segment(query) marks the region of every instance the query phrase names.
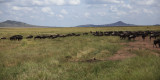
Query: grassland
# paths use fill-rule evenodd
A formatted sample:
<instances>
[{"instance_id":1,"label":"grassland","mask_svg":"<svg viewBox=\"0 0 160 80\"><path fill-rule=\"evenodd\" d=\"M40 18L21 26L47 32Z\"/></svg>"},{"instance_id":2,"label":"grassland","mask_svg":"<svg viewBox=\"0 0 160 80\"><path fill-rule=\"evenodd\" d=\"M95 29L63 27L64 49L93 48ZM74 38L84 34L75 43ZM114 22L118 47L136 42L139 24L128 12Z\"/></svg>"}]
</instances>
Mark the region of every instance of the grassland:
<instances>
[{"instance_id":1,"label":"grassland","mask_svg":"<svg viewBox=\"0 0 160 80\"><path fill-rule=\"evenodd\" d=\"M85 60L94 58L99 59L106 59L112 56L125 47L127 46L120 43L127 43L130 41L124 40L120 40L119 37L107 36L99 37L95 37L91 35L84 35L86 36L60 38L52 39L37 40L31 39L24 39L20 41L0 40L0 80L160 80L160 57L149 53L155 52L160 54L160 52L156 50L141 50L131 51L131 54L137 55L134 57L121 60L110 60L94 62L85 62ZM89 27L91 28L0 28L0 37L9 37L13 35L20 34L25 37L28 35L56 34L58 33L61 34L72 33L72 32L76 33L80 33L92 31L135 31L156 30L160 30L160 27L123 27L95 28Z\"/></svg>"}]
</instances>

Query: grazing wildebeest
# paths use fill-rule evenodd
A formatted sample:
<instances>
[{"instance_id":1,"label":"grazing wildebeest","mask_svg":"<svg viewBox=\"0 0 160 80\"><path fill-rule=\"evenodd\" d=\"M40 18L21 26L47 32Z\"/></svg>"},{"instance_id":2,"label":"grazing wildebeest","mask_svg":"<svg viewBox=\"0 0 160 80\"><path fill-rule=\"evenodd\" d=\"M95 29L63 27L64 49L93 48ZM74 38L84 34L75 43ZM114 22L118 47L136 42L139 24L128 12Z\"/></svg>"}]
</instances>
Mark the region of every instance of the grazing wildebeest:
<instances>
[{"instance_id":1,"label":"grazing wildebeest","mask_svg":"<svg viewBox=\"0 0 160 80\"><path fill-rule=\"evenodd\" d=\"M158 43L160 49L160 39L156 39L158 40L154 40L153 44L153 48L155 45L157 49L157 45Z\"/></svg>"},{"instance_id":2,"label":"grazing wildebeest","mask_svg":"<svg viewBox=\"0 0 160 80\"><path fill-rule=\"evenodd\" d=\"M47 38L47 36L43 36L45 35L41 36L35 36L34 39L43 39Z\"/></svg>"},{"instance_id":3,"label":"grazing wildebeest","mask_svg":"<svg viewBox=\"0 0 160 80\"><path fill-rule=\"evenodd\" d=\"M10 40L22 40L23 38L23 36L21 35L15 35L11 37L10 36Z\"/></svg>"},{"instance_id":4,"label":"grazing wildebeest","mask_svg":"<svg viewBox=\"0 0 160 80\"><path fill-rule=\"evenodd\" d=\"M127 35L123 34L118 35L120 36L120 39L125 39L127 37L125 36Z\"/></svg>"},{"instance_id":5,"label":"grazing wildebeest","mask_svg":"<svg viewBox=\"0 0 160 80\"><path fill-rule=\"evenodd\" d=\"M3 40L8 38L5 37L4 37L0 38L1 39Z\"/></svg>"},{"instance_id":6,"label":"grazing wildebeest","mask_svg":"<svg viewBox=\"0 0 160 80\"><path fill-rule=\"evenodd\" d=\"M159 36L155 34L151 34L150 37L150 41L152 38L156 38L155 39Z\"/></svg>"},{"instance_id":7,"label":"grazing wildebeest","mask_svg":"<svg viewBox=\"0 0 160 80\"><path fill-rule=\"evenodd\" d=\"M80 34L76 34L75 36L80 36Z\"/></svg>"},{"instance_id":8,"label":"grazing wildebeest","mask_svg":"<svg viewBox=\"0 0 160 80\"><path fill-rule=\"evenodd\" d=\"M86 33L83 33L83 35L88 35L87 31Z\"/></svg>"},{"instance_id":9,"label":"grazing wildebeest","mask_svg":"<svg viewBox=\"0 0 160 80\"><path fill-rule=\"evenodd\" d=\"M41 39L43 37L39 36L35 36L34 39Z\"/></svg>"},{"instance_id":10,"label":"grazing wildebeest","mask_svg":"<svg viewBox=\"0 0 160 80\"><path fill-rule=\"evenodd\" d=\"M134 35L129 35L128 38L128 40L132 40L131 39L135 40L136 36Z\"/></svg>"},{"instance_id":11,"label":"grazing wildebeest","mask_svg":"<svg viewBox=\"0 0 160 80\"><path fill-rule=\"evenodd\" d=\"M142 38L144 42L146 35L146 34L142 34Z\"/></svg>"},{"instance_id":12,"label":"grazing wildebeest","mask_svg":"<svg viewBox=\"0 0 160 80\"><path fill-rule=\"evenodd\" d=\"M30 35L26 37L26 39L30 39L34 37L31 35Z\"/></svg>"}]
</instances>

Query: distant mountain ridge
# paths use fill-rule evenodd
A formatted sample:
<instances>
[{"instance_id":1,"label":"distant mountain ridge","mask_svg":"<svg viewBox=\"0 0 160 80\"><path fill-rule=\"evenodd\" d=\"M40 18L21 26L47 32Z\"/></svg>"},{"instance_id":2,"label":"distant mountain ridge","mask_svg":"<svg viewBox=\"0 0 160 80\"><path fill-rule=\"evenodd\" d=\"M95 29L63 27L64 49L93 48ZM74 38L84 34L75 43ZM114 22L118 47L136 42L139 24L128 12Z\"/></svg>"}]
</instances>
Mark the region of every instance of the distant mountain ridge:
<instances>
[{"instance_id":1,"label":"distant mountain ridge","mask_svg":"<svg viewBox=\"0 0 160 80\"><path fill-rule=\"evenodd\" d=\"M0 22L0 27L57 27L55 26L41 26L28 24L23 22L10 20L7 20L3 22ZM140 25L128 24L121 21L119 21L114 23L108 24L98 25L90 24L84 25L74 26L77 27L113 27L116 26L114 27L118 26L116 27L121 26L119 27L123 26L121 27L130 26L160 26L160 24L152 25Z\"/></svg>"},{"instance_id":2,"label":"distant mountain ridge","mask_svg":"<svg viewBox=\"0 0 160 80\"><path fill-rule=\"evenodd\" d=\"M0 23L0 27L36 27L38 26L28 24L26 23L21 22L17 21L7 20L5 21Z\"/></svg>"},{"instance_id":3,"label":"distant mountain ridge","mask_svg":"<svg viewBox=\"0 0 160 80\"><path fill-rule=\"evenodd\" d=\"M138 26L133 24L128 24L121 21L119 21L117 22L109 24L99 25L90 24L84 25L75 26L78 27L107 27L120 26Z\"/></svg>"}]
</instances>

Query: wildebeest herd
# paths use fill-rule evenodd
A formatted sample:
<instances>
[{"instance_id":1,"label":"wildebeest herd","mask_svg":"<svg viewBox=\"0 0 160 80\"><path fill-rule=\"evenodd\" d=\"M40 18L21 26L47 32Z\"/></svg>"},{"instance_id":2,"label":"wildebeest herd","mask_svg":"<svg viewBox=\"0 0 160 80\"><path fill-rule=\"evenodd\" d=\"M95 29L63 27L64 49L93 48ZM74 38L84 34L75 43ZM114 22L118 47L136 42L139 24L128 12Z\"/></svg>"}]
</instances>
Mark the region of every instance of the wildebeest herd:
<instances>
[{"instance_id":1,"label":"wildebeest herd","mask_svg":"<svg viewBox=\"0 0 160 80\"><path fill-rule=\"evenodd\" d=\"M75 36L88 35L90 34L94 36L119 36L121 40L127 39L130 40L135 40L136 37L142 37L142 38L144 41L147 36L148 36L151 41L152 37L154 39L153 43L153 47L159 45L160 48L160 39L157 39L157 37L160 37L160 31L104 31L106 32L98 31L94 32L90 31L91 32L87 32L80 34L73 33L62 35L58 34L52 35L39 35L35 36L31 35L27 36L26 39L33 39L31 38L36 39L47 39L45 38L49 39L62 38L71 36ZM24 37L21 35L15 35L8 38L11 40L18 40L18 41L23 39ZM1 40L8 39L5 37L1 37L3 38L0 38Z\"/></svg>"}]
</instances>

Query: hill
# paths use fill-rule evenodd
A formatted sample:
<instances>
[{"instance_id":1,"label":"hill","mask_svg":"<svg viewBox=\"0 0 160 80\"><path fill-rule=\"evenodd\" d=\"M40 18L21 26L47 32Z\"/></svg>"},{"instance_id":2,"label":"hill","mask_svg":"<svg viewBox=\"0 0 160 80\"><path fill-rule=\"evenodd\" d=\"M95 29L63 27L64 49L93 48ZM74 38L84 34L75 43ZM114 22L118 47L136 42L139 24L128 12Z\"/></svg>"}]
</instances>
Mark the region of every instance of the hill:
<instances>
[{"instance_id":1,"label":"hill","mask_svg":"<svg viewBox=\"0 0 160 80\"><path fill-rule=\"evenodd\" d=\"M120 21L113 23L109 24L97 25L92 24L86 25L81 25L75 27L106 27L119 26L138 26L133 24L128 24L121 21Z\"/></svg>"},{"instance_id":2,"label":"hill","mask_svg":"<svg viewBox=\"0 0 160 80\"><path fill-rule=\"evenodd\" d=\"M10 20L6 20L6 21L0 23L0 27L37 27L39 26L31 25L26 23L15 21Z\"/></svg>"}]
</instances>

